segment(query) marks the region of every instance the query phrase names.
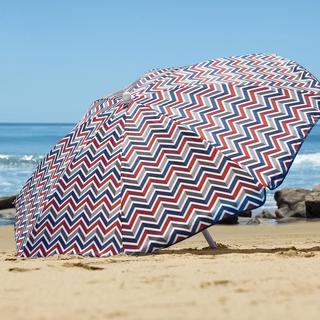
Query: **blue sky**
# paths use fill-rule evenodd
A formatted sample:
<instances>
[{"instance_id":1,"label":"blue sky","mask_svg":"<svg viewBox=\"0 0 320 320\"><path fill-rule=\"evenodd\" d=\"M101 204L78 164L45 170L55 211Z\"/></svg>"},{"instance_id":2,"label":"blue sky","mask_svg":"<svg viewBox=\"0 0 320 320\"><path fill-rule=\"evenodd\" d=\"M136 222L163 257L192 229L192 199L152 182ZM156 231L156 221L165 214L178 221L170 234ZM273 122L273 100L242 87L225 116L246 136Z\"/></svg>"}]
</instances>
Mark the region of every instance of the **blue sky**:
<instances>
[{"instance_id":1,"label":"blue sky","mask_svg":"<svg viewBox=\"0 0 320 320\"><path fill-rule=\"evenodd\" d=\"M259 52L274 53L296 60L319 78L320 74L320 31L319 24L320 2L316 0L302 1L244 1L205 1L201 0L191 1L138 1L97 1L61 1L0 1L0 122L77 122L88 108L92 100L118 90L132 82L150 68L183 65L202 61L210 58Z\"/></svg>"}]
</instances>

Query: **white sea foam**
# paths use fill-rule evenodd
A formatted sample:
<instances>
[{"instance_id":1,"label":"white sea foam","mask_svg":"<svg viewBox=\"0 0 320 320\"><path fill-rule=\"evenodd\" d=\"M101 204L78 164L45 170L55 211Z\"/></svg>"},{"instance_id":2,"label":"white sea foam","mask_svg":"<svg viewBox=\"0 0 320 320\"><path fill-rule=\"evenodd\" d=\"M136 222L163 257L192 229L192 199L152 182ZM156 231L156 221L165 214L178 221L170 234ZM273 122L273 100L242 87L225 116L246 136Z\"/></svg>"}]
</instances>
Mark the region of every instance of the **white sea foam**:
<instances>
[{"instance_id":1,"label":"white sea foam","mask_svg":"<svg viewBox=\"0 0 320 320\"><path fill-rule=\"evenodd\" d=\"M311 153L309 154L298 154L295 159L294 161L294 165L304 166L305 165L320 166L320 153Z\"/></svg>"},{"instance_id":2,"label":"white sea foam","mask_svg":"<svg viewBox=\"0 0 320 320\"><path fill-rule=\"evenodd\" d=\"M29 162L27 161L33 162L37 162L43 158L43 155L16 155L0 154L0 163L2 160L7 161L16 161Z\"/></svg>"},{"instance_id":3,"label":"white sea foam","mask_svg":"<svg viewBox=\"0 0 320 320\"><path fill-rule=\"evenodd\" d=\"M26 161L31 161L36 157L32 155L25 155L21 157L21 160Z\"/></svg>"},{"instance_id":4,"label":"white sea foam","mask_svg":"<svg viewBox=\"0 0 320 320\"><path fill-rule=\"evenodd\" d=\"M0 170L2 175L5 176L9 173L9 171L15 170L20 173L25 170L29 171L31 170L33 171L38 163L40 162L43 157L42 155L10 155L0 154Z\"/></svg>"}]
</instances>

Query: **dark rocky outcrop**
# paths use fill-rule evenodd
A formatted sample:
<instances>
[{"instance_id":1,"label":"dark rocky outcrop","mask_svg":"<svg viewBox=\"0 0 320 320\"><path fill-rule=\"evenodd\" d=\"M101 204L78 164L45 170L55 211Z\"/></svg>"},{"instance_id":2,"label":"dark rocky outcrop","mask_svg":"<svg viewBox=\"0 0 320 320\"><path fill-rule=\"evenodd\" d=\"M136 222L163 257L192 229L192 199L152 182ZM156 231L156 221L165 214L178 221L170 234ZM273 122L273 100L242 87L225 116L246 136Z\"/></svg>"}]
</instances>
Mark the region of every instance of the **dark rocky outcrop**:
<instances>
[{"instance_id":1,"label":"dark rocky outcrop","mask_svg":"<svg viewBox=\"0 0 320 320\"><path fill-rule=\"evenodd\" d=\"M307 217L309 219L320 218L320 190L318 191L313 191L309 194L306 196L305 201L306 219Z\"/></svg>"},{"instance_id":2,"label":"dark rocky outcrop","mask_svg":"<svg viewBox=\"0 0 320 320\"><path fill-rule=\"evenodd\" d=\"M249 219L252 215L252 211L251 210L247 210L247 211L242 212L237 216L242 217L249 217Z\"/></svg>"},{"instance_id":3,"label":"dark rocky outcrop","mask_svg":"<svg viewBox=\"0 0 320 320\"><path fill-rule=\"evenodd\" d=\"M14 207L13 203L16 197L17 196L6 196L4 197L0 197L0 210L12 208L14 208Z\"/></svg>"},{"instance_id":4,"label":"dark rocky outcrop","mask_svg":"<svg viewBox=\"0 0 320 320\"><path fill-rule=\"evenodd\" d=\"M305 198L311 191L311 190L300 188L286 188L279 191L275 192L274 198L277 204L278 208L275 213L278 218L282 218L290 216L291 217L297 217L306 218L305 202L304 204Z\"/></svg>"},{"instance_id":5,"label":"dark rocky outcrop","mask_svg":"<svg viewBox=\"0 0 320 320\"><path fill-rule=\"evenodd\" d=\"M231 215L227 214L223 217L224 218L217 223L220 224L228 224L226 225L238 224L238 216L236 215Z\"/></svg>"},{"instance_id":6,"label":"dark rocky outcrop","mask_svg":"<svg viewBox=\"0 0 320 320\"><path fill-rule=\"evenodd\" d=\"M4 197L0 197L0 218L11 219L13 219L15 215L15 211L13 203L14 199L15 201L16 196L6 196Z\"/></svg>"},{"instance_id":7,"label":"dark rocky outcrop","mask_svg":"<svg viewBox=\"0 0 320 320\"><path fill-rule=\"evenodd\" d=\"M4 209L0 210L0 218L10 219L14 219L15 218L16 210L14 208L10 208L8 209Z\"/></svg>"},{"instance_id":8,"label":"dark rocky outcrop","mask_svg":"<svg viewBox=\"0 0 320 320\"><path fill-rule=\"evenodd\" d=\"M320 218L320 185L316 185L312 190L301 188L285 188L279 191L275 192L274 198L277 204L278 208L275 213L277 219L282 219L291 217L300 218Z\"/></svg>"},{"instance_id":9,"label":"dark rocky outcrop","mask_svg":"<svg viewBox=\"0 0 320 320\"><path fill-rule=\"evenodd\" d=\"M275 213L268 210L264 210L255 215L255 217L259 218L270 219L276 219L277 217Z\"/></svg>"},{"instance_id":10,"label":"dark rocky outcrop","mask_svg":"<svg viewBox=\"0 0 320 320\"><path fill-rule=\"evenodd\" d=\"M320 192L320 184L315 186L314 186L312 190L314 192Z\"/></svg>"}]
</instances>

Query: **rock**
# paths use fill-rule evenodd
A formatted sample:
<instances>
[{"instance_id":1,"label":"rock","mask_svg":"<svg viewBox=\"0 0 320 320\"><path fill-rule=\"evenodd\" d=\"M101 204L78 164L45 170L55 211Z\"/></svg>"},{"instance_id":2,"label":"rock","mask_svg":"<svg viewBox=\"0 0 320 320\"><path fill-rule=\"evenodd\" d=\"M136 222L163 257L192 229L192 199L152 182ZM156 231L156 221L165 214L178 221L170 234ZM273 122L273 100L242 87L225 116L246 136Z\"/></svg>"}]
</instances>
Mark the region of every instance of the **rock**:
<instances>
[{"instance_id":1,"label":"rock","mask_svg":"<svg viewBox=\"0 0 320 320\"><path fill-rule=\"evenodd\" d=\"M274 197L274 198L277 203L278 208L281 208L287 206L291 209L299 202L301 202L305 200L306 195L307 195L312 192L311 191L311 190L300 188L285 188L283 189L275 192Z\"/></svg>"},{"instance_id":2,"label":"rock","mask_svg":"<svg viewBox=\"0 0 320 320\"><path fill-rule=\"evenodd\" d=\"M287 214L288 216L290 211L289 207L285 206L287 207L282 207L277 209L275 212L276 217L277 219L281 219L287 216Z\"/></svg>"},{"instance_id":3,"label":"rock","mask_svg":"<svg viewBox=\"0 0 320 320\"><path fill-rule=\"evenodd\" d=\"M317 185L313 187L312 191L319 192L320 192L320 184L318 185Z\"/></svg>"},{"instance_id":4,"label":"rock","mask_svg":"<svg viewBox=\"0 0 320 320\"><path fill-rule=\"evenodd\" d=\"M305 201L303 200L304 201L299 202L292 206L291 212L290 213L290 217L306 218L306 214Z\"/></svg>"},{"instance_id":5,"label":"rock","mask_svg":"<svg viewBox=\"0 0 320 320\"><path fill-rule=\"evenodd\" d=\"M256 217L251 218L247 223L247 225L256 225L261 223L258 217L254 216Z\"/></svg>"},{"instance_id":6,"label":"rock","mask_svg":"<svg viewBox=\"0 0 320 320\"><path fill-rule=\"evenodd\" d=\"M283 206L275 211L275 214L277 219L281 219L285 217L291 217L304 218L306 217L305 202L303 201L301 201L292 206L291 210L288 206Z\"/></svg>"},{"instance_id":7,"label":"rock","mask_svg":"<svg viewBox=\"0 0 320 320\"><path fill-rule=\"evenodd\" d=\"M238 217L237 215L233 215L225 214L222 220L219 221L218 224L225 224L229 225L234 224L238 224Z\"/></svg>"},{"instance_id":8,"label":"rock","mask_svg":"<svg viewBox=\"0 0 320 320\"><path fill-rule=\"evenodd\" d=\"M282 221L286 218L320 218L320 185L315 185L312 190L305 189L301 188L286 188L279 191L275 192L274 197L277 203L278 208L275 213L277 219L282 219ZM264 215L258 215L262 217Z\"/></svg>"},{"instance_id":9,"label":"rock","mask_svg":"<svg viewBox=\"0 0 320 320\"><path fill-rule=\"evenodd\" d=\"M273 212L268 211L270 210L264 210L262 211L255 215L257 216L254 216L258 218L271 219L276 219L277 217L275 213Z\"/></svg>"},{"instance_id":10,"label":"rock","mask_svg":"<svg viewBox=\"0 0 320 320\"><path fill-rule=\"evenodd\" d=\"M247 210L247 211L242 212L237 216L242 217L251 217L252 215L252 211L251 210Z\"/></svg>"},{"instance_id":11,"label":"rock","mask_svg":"<svg viewBox=\"0 0 320 320\"><path fill-rule=\"evenodd\" d=\"M15 216L16 211L15 208L10 208L8 209L4 209L0 210L0 218L11 219L13 219Z\"/></svg>"},{"instance_id":12,"label":"rock","mask_svg":"<svg viewBox=\"0 0 320 320\"><path fill-rule=\"evenodd\" d=\"M14 207L13 202L15 200L16 196L6 196L4 197L0 197L0 210L5 209L12 208Z\"/></svg>"},{"instance_id":13,"label":"rock","mask_svg":"<svg viewBox=\"0 0 320 320\"><path fill-rule=\"evenodd\" d=\"M294 189L296 188L285 188L275 193L274 197L277 203L278 208L275 212L277 219L281 219L285 217L291 217L306 218L306 212L305 201L306 197L313 191L306 189L300 188Z\"/></svg>"},{"instance_id":14,"label":"rock","mask_svg":"<svg viewBox=\"0 0 320 320\"><path fill-rule=\"evenodd\" d=\"M320 218L320 191L312 191L305 199L305 204L306 218L310 219L319 218Z\"/></svg>"}]
</instances>

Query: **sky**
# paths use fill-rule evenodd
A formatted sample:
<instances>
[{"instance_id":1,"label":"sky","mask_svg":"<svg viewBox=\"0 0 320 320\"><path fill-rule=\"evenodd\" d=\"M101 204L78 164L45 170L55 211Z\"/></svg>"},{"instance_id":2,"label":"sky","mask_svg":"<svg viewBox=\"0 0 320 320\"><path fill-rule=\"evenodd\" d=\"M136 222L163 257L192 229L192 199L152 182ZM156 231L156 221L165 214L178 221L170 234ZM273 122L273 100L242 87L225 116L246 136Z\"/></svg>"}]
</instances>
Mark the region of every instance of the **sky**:
<instances>
[{"instance_id":1,"label":"sky","mask_svg":"<svg viewBox=\"0 0 320 320\"><path fill-rule=\"evenodd\" d=\"M275 53L297 61L320 79L320 31L319 24L320 0L237 1L171 0L136 1L106 0L76 1L50 0L8 1L0 0L0 122L57 122L62 123L77 122L87 110L92 101L125 87L151 68L170 67L190 64L213 58L252 53Z\"/></svg>"}]
</instances>

